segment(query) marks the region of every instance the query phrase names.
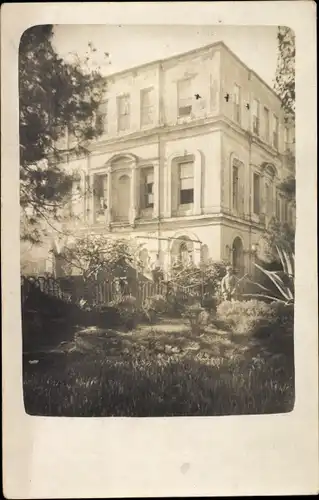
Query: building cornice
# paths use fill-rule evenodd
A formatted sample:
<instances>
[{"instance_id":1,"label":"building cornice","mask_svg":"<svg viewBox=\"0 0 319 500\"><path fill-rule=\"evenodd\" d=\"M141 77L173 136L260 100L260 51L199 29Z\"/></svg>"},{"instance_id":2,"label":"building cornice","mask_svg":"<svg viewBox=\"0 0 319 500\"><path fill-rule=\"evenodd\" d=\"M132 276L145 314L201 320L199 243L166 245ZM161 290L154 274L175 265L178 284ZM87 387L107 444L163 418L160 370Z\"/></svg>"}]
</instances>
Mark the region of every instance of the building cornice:
<instances>
[{"instance_id":1,"label":"building cornice","mask_svg":"<svg viewBox=\"0 0 319 500\"><path fill-rule=\"evenodd\" d=\"M281 154L263 141L235 124L225 116L221 115L208 116L184 123L171 125L162 125L146 131L140 130L123 136L107 139L94 141L88 148L92 156L99 155L114 151L118 151L146 143L150 144L159 142L159 140L173 135L177 135L176 139L184 137L183 132L193 131L193 134L188 134L188 137L196 136L202 134L204 129L205 133L221 130L227 133L231 131L233 139L240 143L239 138L246 143L259 148L274 159L281 159Z\"/></svg>"},{"instance_id":2,"label":"building cornice","mask_svg":"<svg viewBox=\"0 0 319 500\"><path fill-rule=\"evenodd\" d=\"M208 55L215 50L222 48L227 52L244 68L263 84L274 97L281 103L281 99L280 98L273 88L272 88L253 70L246 65L223 41L219 40L211 44L199 47L183 53L179 53L169 57L160 59L142 64L113 73L105 77L106 82L110 81L114 82L118 78L127 75L136 74L141 70L146 70L147 68L158 67L161 69L165 69L174 64L175 61L180 60L186 60L195 56L195 55L202 56Z\"/></svg>"}]
</instances>

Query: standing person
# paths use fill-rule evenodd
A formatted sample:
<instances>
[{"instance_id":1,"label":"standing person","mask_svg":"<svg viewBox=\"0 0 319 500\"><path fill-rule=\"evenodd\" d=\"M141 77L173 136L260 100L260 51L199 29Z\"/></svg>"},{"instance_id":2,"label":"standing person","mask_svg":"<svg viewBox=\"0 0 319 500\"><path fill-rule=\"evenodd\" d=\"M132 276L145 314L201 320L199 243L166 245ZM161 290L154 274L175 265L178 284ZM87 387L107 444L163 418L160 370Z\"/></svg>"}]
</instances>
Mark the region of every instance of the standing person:
<instances>
[{"instance_id":1,"label":"standing person","mask_svg":"<svg viewBox=\"0 0 319 500\"><path fill-rule=\"evenodd\" d=\"M222 296L224 300L234 300L236 294L238 281L233 269L230 265L226 269L226 274L223 278L221 282L221 288Z\"/></svg>"}]
</instances>

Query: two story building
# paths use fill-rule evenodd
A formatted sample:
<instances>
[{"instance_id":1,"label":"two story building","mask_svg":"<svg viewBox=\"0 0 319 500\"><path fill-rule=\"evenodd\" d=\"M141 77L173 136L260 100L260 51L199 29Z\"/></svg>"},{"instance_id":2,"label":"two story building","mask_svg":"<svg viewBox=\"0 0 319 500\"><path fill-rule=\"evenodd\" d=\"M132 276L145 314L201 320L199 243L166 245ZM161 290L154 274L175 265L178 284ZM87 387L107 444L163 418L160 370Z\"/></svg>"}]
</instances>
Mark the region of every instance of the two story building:
<instances>
[{"instance_id":1,"label":"two story building","mask_svg":"<svg viewBox=\"0 0 319 500\"><path fill-rule=\"evenodd\" d=\"M209 259L230 261L239 273L252 272L254 255L253 247L259 242L272 216L294 225L294 209L277 187L284 178L294 174L294 125L286 122L280 99L276 94L255 72L251 70L221 41L183 54L123 71L108 77L105 98L95 118L95 126L100 128L102 135L88 146L87 155L70 161L64 167L78 173L71 209L77 220L72 222L75 236L87 232L108 234L112 237L132 237L142 244L141 256L146 269L157 263L166 271L179 259L205 262Z\"/></svg>"}]
</instances>

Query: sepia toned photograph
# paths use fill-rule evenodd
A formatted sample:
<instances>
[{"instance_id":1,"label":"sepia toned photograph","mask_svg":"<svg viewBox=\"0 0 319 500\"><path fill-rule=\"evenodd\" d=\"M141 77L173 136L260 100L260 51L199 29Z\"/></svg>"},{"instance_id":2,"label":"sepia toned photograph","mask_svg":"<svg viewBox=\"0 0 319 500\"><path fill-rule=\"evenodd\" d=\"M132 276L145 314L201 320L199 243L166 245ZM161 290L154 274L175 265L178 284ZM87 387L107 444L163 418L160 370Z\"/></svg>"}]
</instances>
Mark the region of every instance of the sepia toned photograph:
<instances>
[{"instance_id":1,"label":"sepia toned photograph","mask_svg":"<svg viewBox=\"0 0 319 500\"><path fill-rule=\"evenodd\" d=\"M28 28L21 37L19 49L20 241L20 255L24 409L28 415L63 417L158 417L280 414L293 411L295 400L294 337L296 192L295 154L295 32L286 26L43 24Z\"/></svg>"}]
</instances>

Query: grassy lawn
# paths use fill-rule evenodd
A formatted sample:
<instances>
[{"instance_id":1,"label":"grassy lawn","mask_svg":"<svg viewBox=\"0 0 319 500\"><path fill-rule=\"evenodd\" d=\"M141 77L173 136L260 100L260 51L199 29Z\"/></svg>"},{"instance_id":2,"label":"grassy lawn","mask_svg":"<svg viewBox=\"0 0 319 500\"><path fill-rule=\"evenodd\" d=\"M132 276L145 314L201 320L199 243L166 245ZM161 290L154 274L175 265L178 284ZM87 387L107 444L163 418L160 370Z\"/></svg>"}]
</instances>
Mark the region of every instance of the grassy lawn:
<instances>
[{"instance_id":1,"label":"grassy lawn","mask_svg":"<svg viewBox=\"0 0 319 500\"><path fill-rule=\"evenodd\" d=\"M293 363L290 356L279 351L275 353L248 335L234 335L227 329L217 324L203 328L201 334L192 334L187 321L162 318L156 325L140 325L131 332L112 329L101 329L94 327L77 329L72 339L55 346L47 352L24 355L24 395L26 412L34 415L73 416L167 416L187 415L201 416L270 413L280 413L292 410L294 401ZM39 362L31 364L32 359Z\"/></svg>"}]
</instances>

